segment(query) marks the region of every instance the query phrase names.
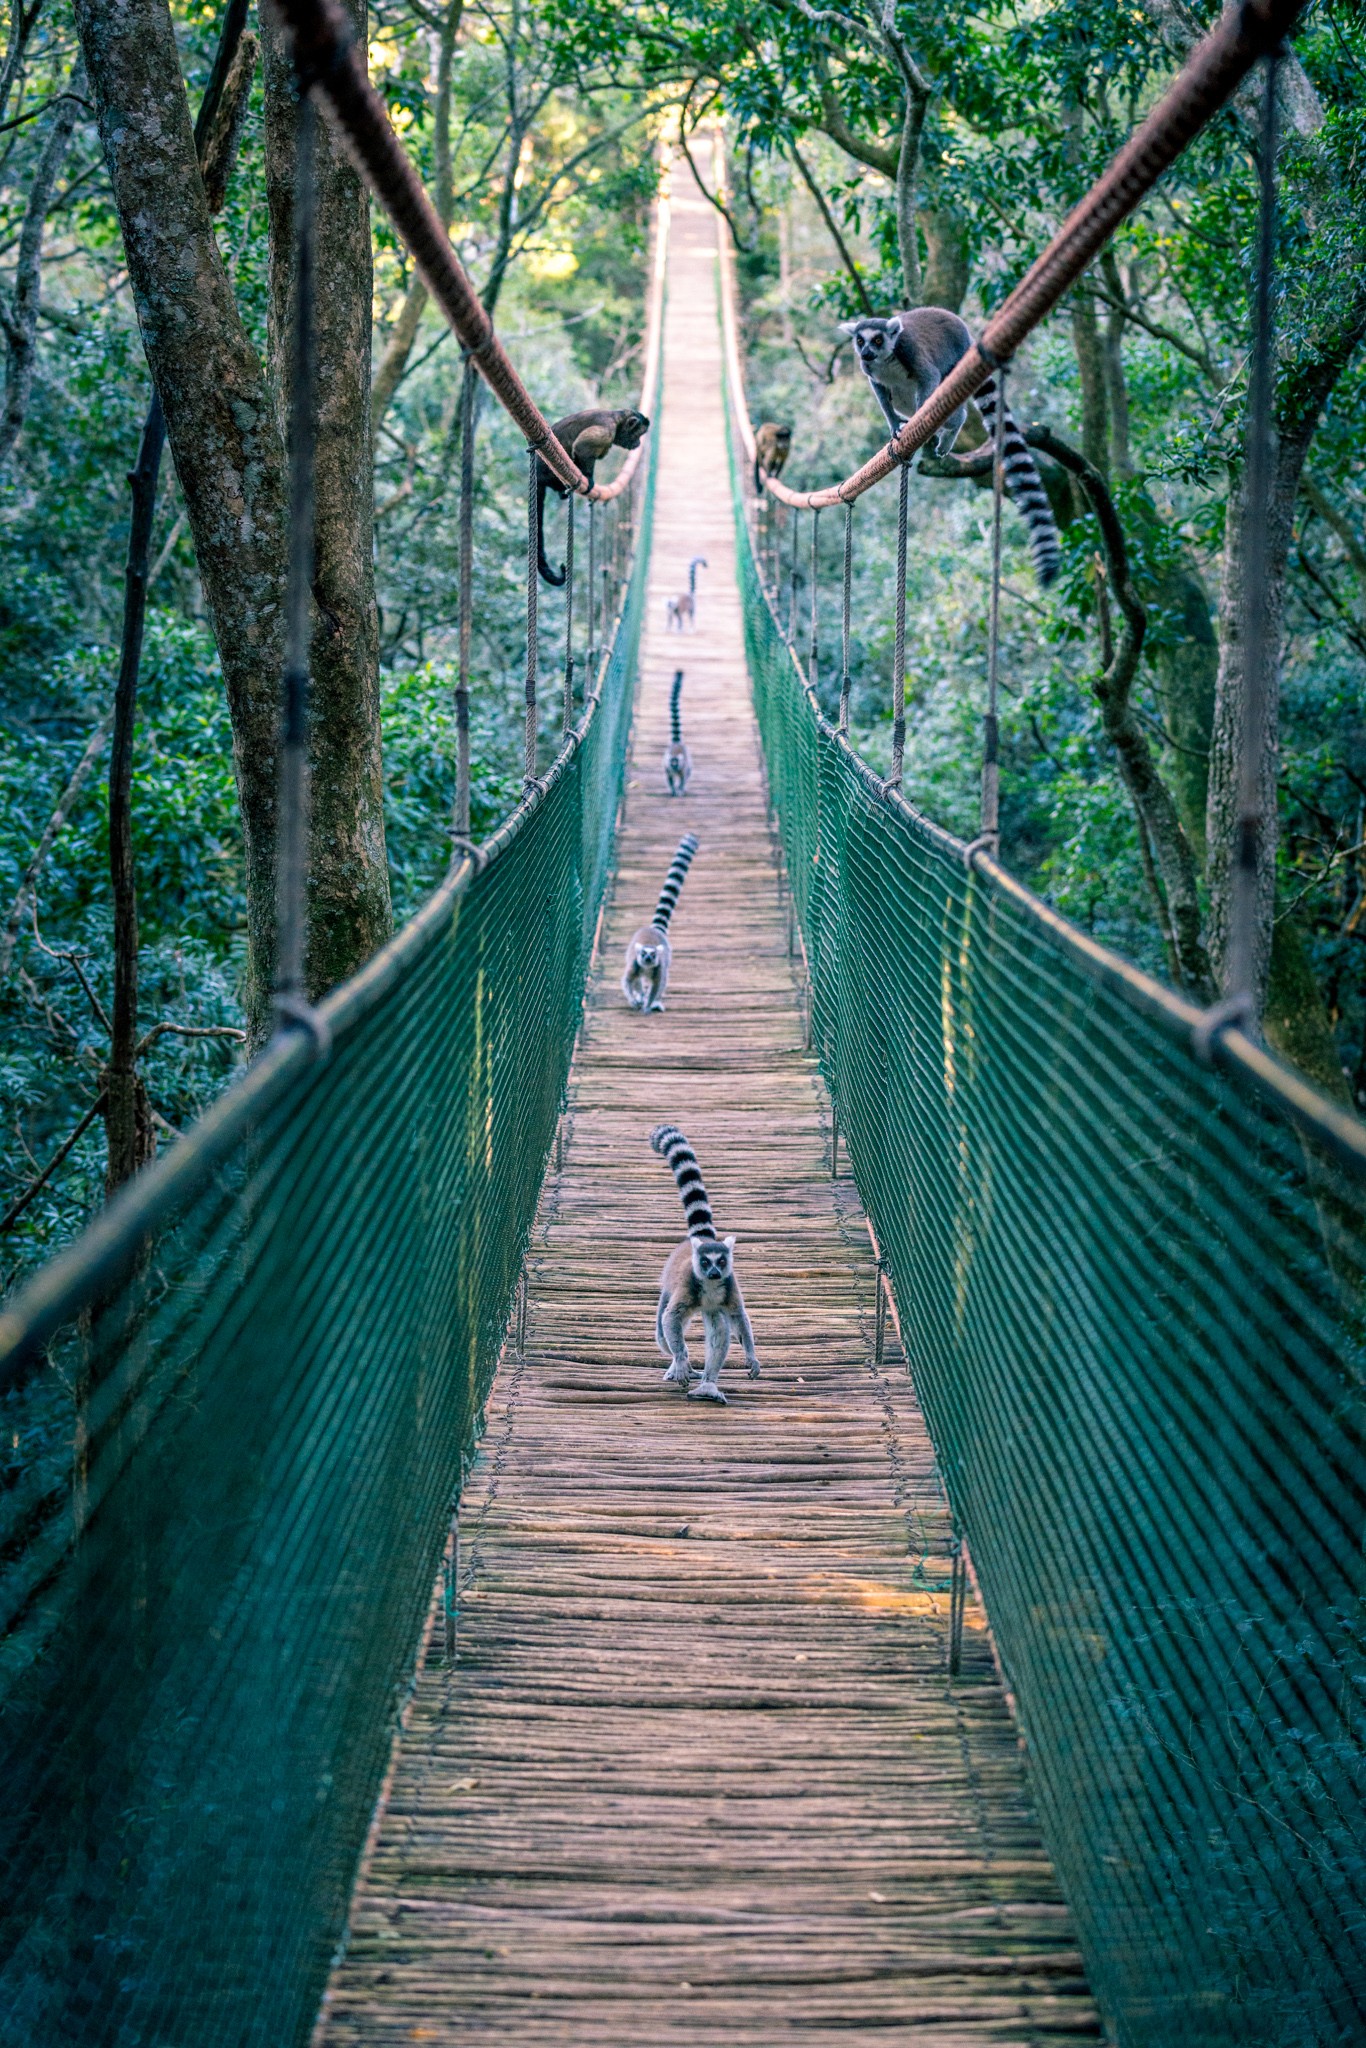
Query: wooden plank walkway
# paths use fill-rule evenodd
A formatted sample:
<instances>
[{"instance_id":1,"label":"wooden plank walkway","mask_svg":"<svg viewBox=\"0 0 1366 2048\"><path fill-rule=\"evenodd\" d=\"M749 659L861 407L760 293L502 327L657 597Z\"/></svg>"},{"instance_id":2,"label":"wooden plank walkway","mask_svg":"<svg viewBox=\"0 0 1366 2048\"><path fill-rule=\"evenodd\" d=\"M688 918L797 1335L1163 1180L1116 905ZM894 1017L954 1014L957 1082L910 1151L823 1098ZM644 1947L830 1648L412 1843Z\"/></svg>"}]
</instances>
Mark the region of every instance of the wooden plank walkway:
<instances>
[{"instance_id":1,"label":"wooden plank walkway","mask_svg":"<svg viewBox=\"0 0 1366 2048\"><path fill-rule=\"evenodd\" d=\"M722 420L713 215L676 179L656 537L642 687L616 885L573 1077L564 1167L548 1181L533 1255L527 1356L503 1361L462 1514L465 1588L454 1671L432 1659L421 1682L325 2009L325 2044L471 2041L562 2048L767 2048L782 2042L1040 2043L1096 2035L1095 2015L1038 1828L979 1612L969 1606L962 1677L947 1678L947 1525L924 1426L893 1343L881 1372L872 1367L874 1268L853 1184L828 1180L826 1108L803 1033L766 820L757 736L746 688ZM679 1122L698 1150L721 1231L731 1231L765 1372L752 1383L732 1355L726 1408L684 1400L664 1385L653 1338L657 1275L683 1224L673 1181L646 1141L662 1120ZM617 988L626 937L649 913L677 840L690 828L702 841L674 923L676 968L663 1015L629 1013ZM684 724L696 771L686 798L667 798L660 767L673 667L685 667ZM665 606L704 554L696 634L666 635Z\"/></svg>"}]
</instances>

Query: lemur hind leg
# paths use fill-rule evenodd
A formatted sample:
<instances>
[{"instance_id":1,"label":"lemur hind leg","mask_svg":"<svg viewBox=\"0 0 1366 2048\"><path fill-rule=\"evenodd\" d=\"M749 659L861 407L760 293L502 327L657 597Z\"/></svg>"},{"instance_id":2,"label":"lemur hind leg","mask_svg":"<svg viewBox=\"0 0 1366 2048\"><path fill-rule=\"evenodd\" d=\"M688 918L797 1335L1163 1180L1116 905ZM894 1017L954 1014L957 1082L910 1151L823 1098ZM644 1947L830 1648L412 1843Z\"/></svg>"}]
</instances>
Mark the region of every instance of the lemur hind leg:
<instances>
[{"instance_id":1,"label":"lemur hind leg","mask_svg":"<svg viewBox=\"0 0 1366 2048\"><path fill-rule=\"evenodd\" d=\"M661 1309L659 1320L672 1361L664 1376L664 1382L687 1387L691 1374L684 1330L686 1311L679 1305L665 1312Z\"/></svg>"},{"instance_id":2,"label":"lemur hind leg","mask_svg":"<svg viewBox=\"0 0 1366 2048\"><path fill-rule=\"evenodd\" d=\"M689 1389L689 1398L710 1400L725 1405L727 1398L719 1386L719 1373L727 1358L731 1341L730 1317L722 1311L705 1311L703 1316L705 1333L705 1361L702 1376Z\"/></svg>"},{"instance_id":3,"label":"lemur hind leg","mask_svg":"<svg viewBox=\"0 0 1366 2048\"><path fill-rule=\"evenodd\" d=\"M938 431L934 444L935 454L946 455L951 452L966 419L967 408L965 402Z\"/></svg>"}]
</instances>

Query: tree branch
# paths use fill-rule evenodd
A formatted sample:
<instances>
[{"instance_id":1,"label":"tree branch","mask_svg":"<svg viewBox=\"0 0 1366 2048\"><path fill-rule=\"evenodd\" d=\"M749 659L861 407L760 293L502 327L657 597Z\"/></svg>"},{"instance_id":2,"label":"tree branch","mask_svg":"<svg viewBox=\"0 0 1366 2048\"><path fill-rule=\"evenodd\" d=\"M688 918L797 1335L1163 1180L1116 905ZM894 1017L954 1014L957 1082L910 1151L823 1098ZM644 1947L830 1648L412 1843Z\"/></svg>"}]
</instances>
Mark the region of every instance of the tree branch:
<instances>
[{"instance_id":1,"label":"tree branch","mask_svg":"<svg viewBox=\"0 0 1366 2048\"><path fill-rule=\"evenodd\" d=\"M794 138L789 145L791 156L819 210L838 251L842 263L852 283L859 303L864 313L871 316L873 307L863 279L858 270L824 194L815 180Z\"/></svg>"}]
</instances>

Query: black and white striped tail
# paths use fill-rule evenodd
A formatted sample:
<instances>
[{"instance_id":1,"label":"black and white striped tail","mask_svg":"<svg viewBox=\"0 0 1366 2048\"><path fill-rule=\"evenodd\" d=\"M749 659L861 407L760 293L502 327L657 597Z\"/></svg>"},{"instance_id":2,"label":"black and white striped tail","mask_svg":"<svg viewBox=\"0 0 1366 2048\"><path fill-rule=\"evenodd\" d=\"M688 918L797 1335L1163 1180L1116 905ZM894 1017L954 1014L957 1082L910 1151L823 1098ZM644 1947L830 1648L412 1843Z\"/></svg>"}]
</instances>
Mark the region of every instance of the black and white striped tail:
<instances>
[{"instance_id":1,"label":"black and white striped tail","mask_svg":"<svg viewBox=\"0 0 1366 2048\"><path fill-rule=\"evenodd\" d=\"M1062 556L1057 526L1032 455L1007 405L1004 416L1003 461L1005 488L1027 525L1037 578L1043 587L1051 583L1058 573ZM987 431L994 441L996 425L997 381L990 376L974 395Z\"/></svg>"},{"instance_id":2,"label":"black and white striped tail","mask_svg":"<svg viewBox=\"0 0 1366 2048\"><path fill-rule=\"evenodd\" d=\"M673 1172L683 1205L689 1235L696 1238L714 1240L716 1236L711 1209L696 1156L683 1133L677 1127L664 1125L653 1130L650 1139L651 1147L662 1156Z\"/></svg>"},{"instance_id":3,"label":"black and white striped tail","mask_svg":"<svg viewBox=\"0 0 1366 2048\"><path fill-rule=\"evenodd\" d=\"M659 897L652 921L657 928L666 931L677 902L690 865L699 843L696 835L689 833L682 839L675 855Z\"/></svg>"},{"instance_id":4,"label":"black and white striped tail","mask_svg":"<svg viewBox=\"0 0 1366 2048\"><path fill-rule=\"evenodd\" d=\"M684 676L684 672L680 669L674 676L670 699L671 737L673 746L678 746L682 743L680 702Z\"/></svg>"}]
</instances>

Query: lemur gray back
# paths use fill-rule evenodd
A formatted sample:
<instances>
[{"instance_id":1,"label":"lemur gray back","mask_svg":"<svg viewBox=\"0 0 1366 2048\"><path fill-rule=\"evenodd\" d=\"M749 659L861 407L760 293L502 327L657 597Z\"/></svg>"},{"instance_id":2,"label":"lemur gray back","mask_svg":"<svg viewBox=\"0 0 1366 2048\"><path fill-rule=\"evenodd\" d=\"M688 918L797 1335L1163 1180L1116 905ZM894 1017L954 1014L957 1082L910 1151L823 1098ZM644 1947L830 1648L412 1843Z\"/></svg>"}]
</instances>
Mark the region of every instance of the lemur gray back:
<instances>
[{"instance_id":1,"label":"lemur gray back","mask_svg":"<svg viewBox=\"0 0 1366 2048\"><path fill-rule=\"evenodd\" d=\"M868 317L844 324L858 358L893 433L919 408L973 345L969 328L957 315L943 308L925 307L884 318ZM1037 467L1019 428L1006 405L1002 421L1004 486L1026 523L1038 581L1046 587L1057 574L1062 557L1058 531ZM998 380L991 375L974 395L984 423L994 440L999 399ZM949 452L966 415L965 404L940 428L935 444L939 453Z\"/></svg>"},{"instance_id":2,"label":"lemur gray back","mask_svg":"<svg viewBox=\"0 0 1366 2048\"><path fill-rule=\"evenodd\" d=\"M695 834L687 833L680 843L663 885L652 920L653 925L666 933L690 865L699 843Z\"/></svg>"},{"instance_id":3,"label":"lemur gray back","mask_svg":"<svg viewBox=\"0 0 1366 2048\"><path fill-rule=\"evenodd\" d=\"M661 1125L652 1132L650 1142L653 1149L662 1156L673 1172L683 1206L688 1234L695 1239L716 1240L716 1234L711 1208L695 1154L685 1136L677 1127Z\"/></svg>"},{"instance_id":4,"label":"lemur gray back","mask_svg":"<svg viewBox=\"0 0 1366 2048\"><path fill-rule=\"evenodd\" d=\"M681 718L681 696L684 678L684 673L681 669L675 673L672 685L670 699L671 739L673 746L682 745Z\"/></svg>"}]
</instances>

